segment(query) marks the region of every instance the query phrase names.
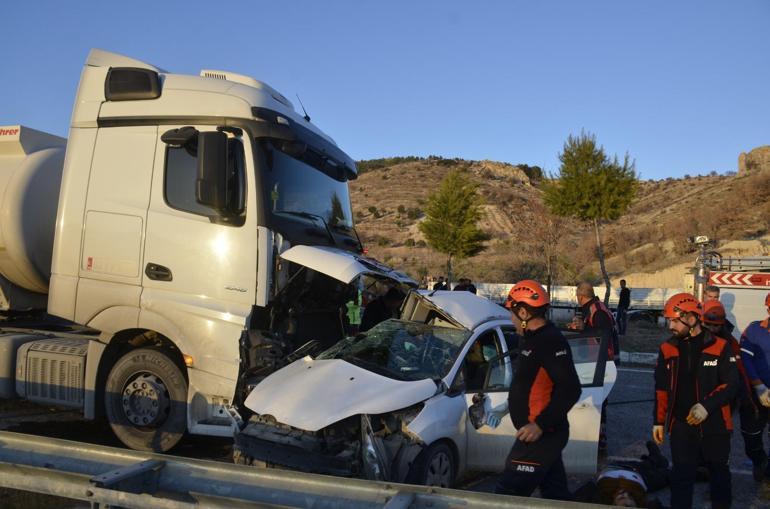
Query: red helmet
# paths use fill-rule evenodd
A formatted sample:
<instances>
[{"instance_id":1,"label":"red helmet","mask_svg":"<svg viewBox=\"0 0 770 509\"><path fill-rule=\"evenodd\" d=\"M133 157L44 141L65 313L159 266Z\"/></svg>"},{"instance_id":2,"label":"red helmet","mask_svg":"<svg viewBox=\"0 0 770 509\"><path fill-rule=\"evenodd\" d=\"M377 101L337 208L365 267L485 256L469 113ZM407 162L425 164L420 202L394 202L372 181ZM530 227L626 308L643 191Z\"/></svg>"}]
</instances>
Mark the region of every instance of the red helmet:
<instances>
[{"instance_id":1,"label":"red helmet","mask_svg":"<svg viewBox=\"0 0 770 509\"><path fill-rule=\"evenodd\" d=\"M690 293L678 293L668 299L664 307L663 316L668 319L679 318L685 313L691 312L699 316L701 316L703 312L703 308L700 302Z\"/></svg>"},{"instance_id":2,"label":"red helmet","mask_svg":"<svg viewBox=\"0 0 770 509\"><path fill-rule=\"evenodd\" d=\"M535 308L544 306L550 303L549 295L545 289L537 281L531 280L523 280L514 285L509 292L505 305L506 309L511 309L515 304L523 303Z\"/></svg>"},{"instance_id":3,"label":"red helmet","mask_svg":"<svg viewBox=\"0 0 770 509\"><path fill-rule=\"evenodd\" d=\"M702 320L704 324L721 325L725 324L726 318L726 313L722 304L717 300L711 300L703 304L703 313Z\"/></svg>"}]
</instances>

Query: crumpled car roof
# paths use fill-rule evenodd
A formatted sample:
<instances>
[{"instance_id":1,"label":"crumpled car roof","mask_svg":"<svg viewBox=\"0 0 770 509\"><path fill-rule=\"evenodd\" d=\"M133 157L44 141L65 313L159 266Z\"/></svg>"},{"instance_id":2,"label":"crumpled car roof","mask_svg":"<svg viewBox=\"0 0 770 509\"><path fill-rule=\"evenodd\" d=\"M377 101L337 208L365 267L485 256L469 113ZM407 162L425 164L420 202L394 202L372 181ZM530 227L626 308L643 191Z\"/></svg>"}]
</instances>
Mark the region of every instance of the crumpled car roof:
<instances>
[{"instance_id":1,"label":"crumpled car roof","mask_svg":"<svg viewBox=\"0 0 770 509\"><path fill-rule=\"evenodd\" d=\"M438 308L442 310L461 325L469 330L473 330L482 323L493 320L510 320L512 314L503 307L485 298L466 291L435 291L421 290L420 294Z\"/></svg>"}]
</instances>

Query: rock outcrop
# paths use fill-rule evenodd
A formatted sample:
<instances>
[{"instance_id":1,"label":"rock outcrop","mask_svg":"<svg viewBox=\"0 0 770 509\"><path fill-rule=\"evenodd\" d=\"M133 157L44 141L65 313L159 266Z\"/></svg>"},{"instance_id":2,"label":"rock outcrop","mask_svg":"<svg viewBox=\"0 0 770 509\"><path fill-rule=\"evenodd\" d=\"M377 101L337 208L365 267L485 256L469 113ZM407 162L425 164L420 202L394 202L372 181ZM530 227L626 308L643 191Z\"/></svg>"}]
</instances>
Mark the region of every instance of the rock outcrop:
<instances>
[{"instance_id":1,"label":"rock outcrop","mask_svg":"<svg viewBox=\"0 0 770 509\"><path fill-rule=\"evenodd\" d=\"M480 177L493 180L507 180L527 186L531 185L530 179L524 171L520 167L511 164L487 160L475 161L470 165L470 170Z\"/></svg>"},{"instance_id":2,"label":"rock outcrop","mask_svg":"<svg viewBox=\"0 0 770 509\"><path fill-rule=\"evenodd\" d=\"M738 174L741 175L763 171L770 170L770 145L758 147L746 153L740 153L738 160Z\"/></svg>"}]
</instances>

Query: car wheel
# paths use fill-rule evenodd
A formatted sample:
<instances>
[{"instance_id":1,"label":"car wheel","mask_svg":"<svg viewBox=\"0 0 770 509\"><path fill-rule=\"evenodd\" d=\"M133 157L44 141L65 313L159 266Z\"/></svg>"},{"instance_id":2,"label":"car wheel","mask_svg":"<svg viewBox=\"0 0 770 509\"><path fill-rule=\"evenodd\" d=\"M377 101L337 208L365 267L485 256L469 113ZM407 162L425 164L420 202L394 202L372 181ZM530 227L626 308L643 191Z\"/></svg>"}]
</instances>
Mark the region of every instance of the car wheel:
<instances>
[{"instance_id":1,"label":"car wheel","mask_svg":"<svg viewBox=\"0 0 770 509\"><path fill-rule=\"evenodd\" d=\"M440 442L432 445L420 453L416 460L411 467L407 481L414 484L443 487L447 488L452 486L456 473L457 468L455 464L455 458L452 449L446 443Z\"/></svg>"},{"instance_id":2,"label":"car wheel","mask_svg":"<svg viewBox=\"0 0 770 509\"><path fill-rule=\"evenodd\" d=\"M177 444L186 431L187 395L187 382L180 368L162 351L142 348L128 352L115 363L107 379L105 394L105 412L113 432L121 442L131 449L145 451L166 452Z\"/></svg>"}]
</instances>

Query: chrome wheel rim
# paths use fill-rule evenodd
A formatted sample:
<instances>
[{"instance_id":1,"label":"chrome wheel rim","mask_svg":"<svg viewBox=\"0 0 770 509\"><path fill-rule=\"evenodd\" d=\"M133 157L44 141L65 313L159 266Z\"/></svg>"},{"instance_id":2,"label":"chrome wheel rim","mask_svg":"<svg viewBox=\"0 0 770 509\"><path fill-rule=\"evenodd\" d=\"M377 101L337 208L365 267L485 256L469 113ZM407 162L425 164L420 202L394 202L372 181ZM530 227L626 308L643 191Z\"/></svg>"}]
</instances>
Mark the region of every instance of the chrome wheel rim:
<instances>
[{"instance_id":1,"label":"chrome wheel rim","mask_svg":"<svg viewBox=\"0 0 770 509\"><path fill-rule=\"evenodd\" d=\"M121 396L123 412L127 420L138 427L157 427L165 421L170 409L170 400L166 386L160 378L150 372L142 372L130 377L123 389Z\"/></svg>"}]
</instances>

